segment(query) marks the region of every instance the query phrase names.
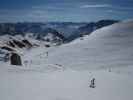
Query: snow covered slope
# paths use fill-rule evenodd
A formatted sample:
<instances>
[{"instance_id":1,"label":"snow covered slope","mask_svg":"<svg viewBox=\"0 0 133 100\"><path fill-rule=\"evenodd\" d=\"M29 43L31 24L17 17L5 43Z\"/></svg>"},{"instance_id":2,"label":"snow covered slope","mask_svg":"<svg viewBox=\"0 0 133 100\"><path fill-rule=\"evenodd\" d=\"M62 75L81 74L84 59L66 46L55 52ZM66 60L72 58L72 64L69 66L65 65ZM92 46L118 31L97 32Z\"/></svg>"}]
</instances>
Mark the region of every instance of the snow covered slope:
<instances>
[{"instance_id":1,"label":"snow covered slope","mask_svg":"<svg viewBox=\"0 0 133 100\"><path fill-rule=\"evenodd\" d=\"M53 48L49 50L48 49L49 54L48 58L44 58L42 62L41 60L43 59L38 57L38 61L40 58L40 63L45 64L58 64L63 66L66 68L78 69L83 70L92 69L111 68L116 68L120 67L122 68L129 67L133 65L133 41L133 22L124 22L116 24L115 24L111 26L100 29L94 32L90 35L83 38L83 41L82 39L78 39L69 44L66 44L61 46L57 48ZM41 56L45 57L45 50L42 50L42 54ZM33 51L36 52L40 53L37 48L36 50ZM33 55L35 56L34 58L37 58L37 55ZM30 59L31 61L32 59L32 58Z\"/></svg>"},{"instance_id":2,"label":"snow covered slope","mask_svg":"<svg viewBox=\"0 0 133 100\"><path fill-rule=\"evenodd\" d=\"M65 44L59 47L55 47L47 48L43 47L35 48L31 50L24 52L24 56L22 56L23 66L11 66L7 63L0 62L0 100L60 100L133 100L133 76L132 78L133 72L133 67L132 69L133 64L132 60L133 60L133 29L133 22L124 22L100 29L94 32L89 36L84 37L76 40L69 44ZM95 88L90 88L91 80L95 77Z\"/></svg>"}]
</instances>

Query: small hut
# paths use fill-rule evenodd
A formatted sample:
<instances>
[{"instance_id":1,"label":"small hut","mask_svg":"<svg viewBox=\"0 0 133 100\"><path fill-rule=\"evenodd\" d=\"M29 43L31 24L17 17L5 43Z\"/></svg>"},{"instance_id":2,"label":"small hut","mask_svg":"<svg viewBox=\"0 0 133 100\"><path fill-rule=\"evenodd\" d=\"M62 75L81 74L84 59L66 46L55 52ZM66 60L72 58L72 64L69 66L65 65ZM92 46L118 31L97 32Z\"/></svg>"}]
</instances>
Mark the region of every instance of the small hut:
<instances>
[{"instance_id":1,"label":"small hut","mask_svg":"<svg viewBox=\"0 0 133 100\"><path fill-rule=\"evenodd\" d=\"M10 59L11 65L17 65L21 66L22 64L21 57L16 53L12 53Z\"/></svg>"}]
</instances>

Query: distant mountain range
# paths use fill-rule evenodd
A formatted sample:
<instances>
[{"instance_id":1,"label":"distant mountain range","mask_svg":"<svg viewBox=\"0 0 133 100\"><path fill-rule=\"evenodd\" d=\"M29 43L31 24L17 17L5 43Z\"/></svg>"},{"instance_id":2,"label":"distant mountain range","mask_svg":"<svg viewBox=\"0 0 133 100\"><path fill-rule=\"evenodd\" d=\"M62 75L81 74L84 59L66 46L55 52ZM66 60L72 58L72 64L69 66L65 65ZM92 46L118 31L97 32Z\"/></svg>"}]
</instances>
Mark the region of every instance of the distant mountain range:
<instances>
[{"instance_id":1,"label":"distant mountain range","mask_svg":"<svg viewBox=\"0 0 133 100\"><path fill-rule=\"evenodd\" d=\"M40 23L1 23L0 26L0 35L12 35L12 36L16 35L20 35L24 36L32 33L32 36L36 39L41 40L45 40L50 41L48 40L57 41L59 38L62 41L71 41L75 39L76 38L80 37L80 36L89 34L95 30L99 28L113 24L120 21L114 20L101 20L97 22L84 23L80 23L66 22L56 22ZM51 39L50 35L49 35L50 33L53 38L54 36L54 39ZM50 38L45 38L48 37Z\"/></svg>"},{"instance_id":2,"label":"distant mountain range","mask_svg":"<svg viewBox=\"0 0 133 100\"><path fill-rule=\"evenodd\" d=\"M98 29L118 22L120 21L112 20L102 20L97 22L83 23L64 22L59 22L41 23L0 23L0 60L4 60L4 61L8 60L9 55L8 57L5 56L13 52L19 52L19 50L28 49L40 46L42 45L48 48L52 46L55 46L70 42L73 40L77 39L79 37L83 37L84 35L88 35L92 33L94 31Z\"/></svg>"}]
</instances>

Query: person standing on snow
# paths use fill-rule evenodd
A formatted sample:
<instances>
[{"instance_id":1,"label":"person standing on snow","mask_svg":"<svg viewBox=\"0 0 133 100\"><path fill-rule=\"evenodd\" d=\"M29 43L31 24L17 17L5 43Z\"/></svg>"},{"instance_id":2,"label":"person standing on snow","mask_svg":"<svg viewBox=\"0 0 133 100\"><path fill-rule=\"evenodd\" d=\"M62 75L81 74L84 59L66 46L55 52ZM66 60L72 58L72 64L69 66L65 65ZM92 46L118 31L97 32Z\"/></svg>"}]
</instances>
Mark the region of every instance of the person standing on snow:
<instances>
[{"instance_id":1,"label":"person standing on snow","mask_svg":"<svg viewBox=\"0 0 133 100\"><path fill-rule=\"evenodd\" d=\"M47 50L46 55L48 58L48 52Z\"/></svg>"},{"instance_id":2,"label":"person standing on snow","mask_svg":"<svg viewBox=\"0 0 133 100\"><path fill-rule=\"evenodd\" d=\"M90 88L95 88L96 87L95 84L95 79L94 77L91 81Z\"/></svg>"}]
</instances>

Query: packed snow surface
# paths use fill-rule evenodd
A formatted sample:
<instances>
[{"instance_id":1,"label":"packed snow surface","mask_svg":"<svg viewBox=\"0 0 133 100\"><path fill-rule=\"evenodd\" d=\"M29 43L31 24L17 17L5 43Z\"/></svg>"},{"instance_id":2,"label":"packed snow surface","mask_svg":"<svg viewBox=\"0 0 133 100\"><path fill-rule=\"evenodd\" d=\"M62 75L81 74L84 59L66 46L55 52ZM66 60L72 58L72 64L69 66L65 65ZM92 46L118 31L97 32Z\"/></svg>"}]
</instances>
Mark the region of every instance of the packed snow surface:
<instances>
[{"instance_id":1,"label":"packed snow surface","mask_svg":"<svg viewBox=\"0 0 133 100\"><path fill-rule=\"evenodd\" d=\"M23 51L22 59L23 61L23 66L12 66L7 63L0 62L0 100L132 100L133 98L133 76L132 78L133 72L133 67L132 69L133 63L133 22L131 21L129 22L123 22L116 24L97 30L90 35L76 40L68 44L63 45L58 47L53 47L47 48L42 46L40 47L25 51ZM95 77L95 88L90 88L91 80Z\"/></svg>"}]
</instances>

